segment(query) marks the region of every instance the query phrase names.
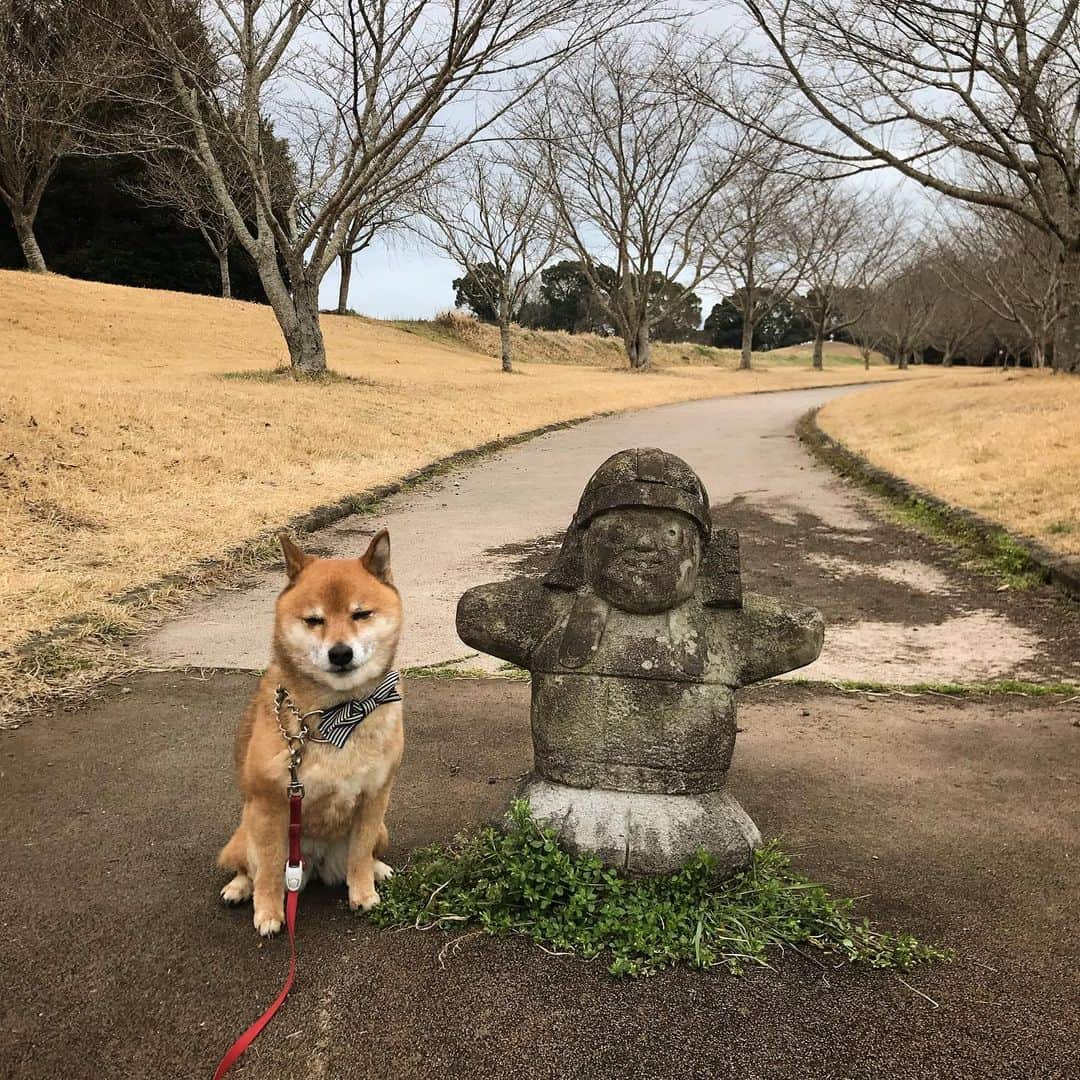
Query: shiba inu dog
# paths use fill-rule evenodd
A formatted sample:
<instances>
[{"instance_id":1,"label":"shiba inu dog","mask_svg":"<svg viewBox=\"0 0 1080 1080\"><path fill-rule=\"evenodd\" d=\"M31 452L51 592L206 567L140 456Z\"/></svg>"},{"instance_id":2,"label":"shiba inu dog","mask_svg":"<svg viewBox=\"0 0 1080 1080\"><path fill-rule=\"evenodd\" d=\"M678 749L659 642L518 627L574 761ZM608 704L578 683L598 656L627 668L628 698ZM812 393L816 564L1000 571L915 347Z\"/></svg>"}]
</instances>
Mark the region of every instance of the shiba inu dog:
<instances>
[{"instance_id":1,"label":"shiba inu dog","mask_svg":"<svg viewBox=\"0 0 1080 1080\"><path fill-rule=\"evenodd\" d=\"M253 897L255 929L266 937L281 930L284 918L284 870L288 849L290 754L282 729L295 736L303 723L309 730L298 775L304 789L302 835L303 885L314 871L327 884L347 883L350 907L366 911L380 902L375 885L393 872L380 858L389 844L384 815L403 750L402 708L397 675L392 666L402 621L402 605L391 575L389 534L379 531L361 559L325 559L306 554L286 536L280 537L289 579L276 604L271 665L262 678L240 726L234 747L237 779L244 801L240 824L219 855L217 864L236 873L220 893L225 902L236 904Z\"/></svg>"}]
</instances>

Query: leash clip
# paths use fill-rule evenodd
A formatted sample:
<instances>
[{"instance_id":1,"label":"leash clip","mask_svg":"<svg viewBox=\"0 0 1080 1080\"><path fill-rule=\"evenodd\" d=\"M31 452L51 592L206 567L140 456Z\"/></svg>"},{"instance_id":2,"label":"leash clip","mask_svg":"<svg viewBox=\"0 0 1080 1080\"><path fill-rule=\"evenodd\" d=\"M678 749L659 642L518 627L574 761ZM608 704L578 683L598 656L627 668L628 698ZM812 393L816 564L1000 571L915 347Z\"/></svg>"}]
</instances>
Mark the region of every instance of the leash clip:
<instances>
[{"instance_id":1,"label":"leash clip","mask_svg":"<svg viewBox=\"0 0 1080 1080\"><path fill-rule=\"evenodd\" d=\"M290 798L298 796L303 799L305 791L299 776L299 770L302 760L302 746L290 750L290 758L288 768L290 777L287 792Z\"/></svg>"},{"instance_id":2,"label":"leash clip","mask_svg":"<svg viewBox=\"0 0 1080 1080\"><path fill-rule=\"evenodd\" d=\"M302 861L294 865L286 862L285 867L285 887L288 892L298 892L301 887L303 875L303 863Z\"/></svg>"}]
</instances>

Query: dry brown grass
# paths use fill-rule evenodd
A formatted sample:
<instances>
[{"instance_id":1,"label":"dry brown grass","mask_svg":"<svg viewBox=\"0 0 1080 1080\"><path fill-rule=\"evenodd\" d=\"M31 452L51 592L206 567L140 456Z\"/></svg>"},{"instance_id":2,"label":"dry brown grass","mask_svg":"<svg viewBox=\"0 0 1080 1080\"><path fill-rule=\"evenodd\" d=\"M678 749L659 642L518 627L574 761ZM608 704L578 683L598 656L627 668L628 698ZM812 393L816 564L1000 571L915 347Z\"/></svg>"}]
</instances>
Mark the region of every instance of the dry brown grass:
<instances>
[{"instance_id":1,"label":"dry brown grass","mask_svg":"<svg viewBox=\"0 0 1080 1080\"><path fill-rule=\"evenodd\" d=\"M594 366L614 370L626 369L627 359L621 339L590 334L571 334L561 331L545 331L513 326L511 332L514 359L530 363L556 363ZM393 324L406 332L440 343L458 346L495 358L501 357L501 347L498 328L456 310L442 312L433 322L400 321ZM668 368L692 365L708 365L733 370L738 366L739 351L686 342L674 343L652 342L652 360L657 367ZM810 366L813 345L798 345L756 355L755 364L766 369L793 366ZM845 366L862 365L862 357L854 346L842 343L826 345L824 360L826 366ZM873 364L883 365L883 358L874 353Z\"/></svg>"},{"instance_id":2,"label":"dry brown grass","mask_svg":"<svg viewBox=\"0 0 1080 1080\"><path fill-rule=\"evenodd\" d=\"M825 342L823 352L823 360L824 364L835 363L862 364L863 360L861 352L857 346L846 342ZM767 355L771 358L788 357L799 360L812 354L812 343L790 346L775 350ZM884 357L879 353L871 351L871 364L879 364L884 362Z\"/></svg>"},{"instance_id":3,"label":"dry brown grass","mask_svg":"<svg viewBox=\"0 0 1080 1080\"><path fill-rule=\"evenodd\" d=\"M579 334L530 329L515 325L511 329L513 360L533 364L571 364L617 370L626 369L627 359L621 339L588 333ZM501 345L498 327L483 323L468 315L455 310L441 313L432 321L399 321L393 324L405 332L435 342L496 358L501 357ZM734 350L721 350L689 343L674 344L653 342L652 359L657 366L683 366L689 364L709 364L731 369L737 365L738 355Z\"/></svg>"},{"instance_id":4,"label":"dry brown grass","mask_svg":"<svg viewBox=\"0 0 1080 1080\"><path fill-rule=\"evenodd\" d=\"M819 373L789 367L739 374L709 366L680 366L645 376L584 366L520 365L520 374L505 376L489 358L364 318L327 316L325 328L331 367L345 378L321 386L265 376L287 359L271 312L258 305L0 271L0 513L5 541L0 559L0 652L72 615L89 615L94 627L130 626L135 615L116 595L236 545L304 510L393 479L453 452L560 420L711 395L849 381L857 374L849 368ZM237 371L251 378L221 378Z\"/></svg>"},{"instance_id":5,"label":"dry brown grass","mask_svg":"<svg viewBox=\"0 0 1080 1080\"><path fill-rule=\"evenodd\" d=\"M837 399L820 412L822 429L875 463L954 504L973 510L1054 550L1077 557L1080 550L1080 378L1033 372L1002 373L958 370L931 383L884 388Z\"/></svg>"}]
</instances>

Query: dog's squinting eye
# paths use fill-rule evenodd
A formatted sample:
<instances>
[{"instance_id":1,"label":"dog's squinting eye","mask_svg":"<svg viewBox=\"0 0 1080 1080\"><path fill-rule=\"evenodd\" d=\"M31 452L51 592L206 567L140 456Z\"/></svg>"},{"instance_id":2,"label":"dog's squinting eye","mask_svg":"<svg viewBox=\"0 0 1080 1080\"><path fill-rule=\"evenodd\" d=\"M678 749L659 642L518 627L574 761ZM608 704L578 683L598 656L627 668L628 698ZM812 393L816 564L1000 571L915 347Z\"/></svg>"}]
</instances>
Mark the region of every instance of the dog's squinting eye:
<instances>
[{"instance_id":1,"label":"dog's squinting eye","mask_svg":"<svg viewBox=\"0 0 1080 1080\"><path fill-rule=\"evenodd\" d=\"M323 617L313 615L304 618L303 621L310 627L314 627L322 625L326 622Z\"/></svg>"},{"instance_id":2,"label":"dog's squinting eye","mask_svg":"<svg viewBox=\"0 0 1080 1080\"><path fill-rule=\"evenodd\" d=\"M368 619L372 616L373 612L369 610L358 610L353 613L352 617L354 621L360 621Z\"/></svg>"}]
</instances>

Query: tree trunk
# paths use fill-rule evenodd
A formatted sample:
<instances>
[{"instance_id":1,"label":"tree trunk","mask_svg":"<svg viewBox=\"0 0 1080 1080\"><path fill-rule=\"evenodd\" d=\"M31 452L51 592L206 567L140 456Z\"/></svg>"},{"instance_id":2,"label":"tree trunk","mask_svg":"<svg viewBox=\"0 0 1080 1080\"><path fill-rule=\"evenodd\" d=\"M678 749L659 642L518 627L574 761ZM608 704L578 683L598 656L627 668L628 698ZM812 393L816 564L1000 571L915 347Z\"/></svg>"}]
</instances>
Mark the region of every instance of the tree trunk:
<instances>
[{"instance_id":1,"label":"tree trunk","mask_svg":"<svg viewBox=\"0 0 1080 1080\"><path fill-rule=\"evenodd\" d=\"M868 347L861 347L860 349L864 363L864 370L869 371L870 367L871 351Z\"/></svg>"},{"instance_id":2,"label":"tree trunk","mask_svg":"<svg viewBox=\"0 0 1080 1080\"><path fill-rule=\"evenodd\" d=\"M900 349L897 355L897 364L898 370L905 370L908 368L909 358L908 350Z\"/></svg>"},{"instance_id":3,"label":"tree trunk","mask_svg":"<svg viewBox=\"0 0 1080 1080\"><path fill-rule=\"evenodd\" d=\"M288 346L292 371L307 375L324 373L326 369L326 352L319 319L318 296L318 283L311 281L302 265L291 269L292 291L286 287L276 260L276 253L272 250L257 263L260 279Z\"/></svg>"},{"instance_id":4,"label":"tree trunk","mask_svg":"<svg viewBox=\"0 0 1080 1080\"><path fill-rule=\"evenodd\" d=\"M742 334L741 351L739 369L748 371L752 369L752 345L754 326L752 320L744 316Z\"/></svg>"},{"instance_id":5,"label":"tree trunk","mask_svg":"<svg viewBox=\"0 0 1080 1080\"><path fill-rule=\"evenodd\" d=\"M512 360L512 349L510 327L510 323L508 318L504 317L500 319L500 341L501 351L502 371L506 373L512 373L513 369Z\"/></svg>"},{"instance_id":6,"label":"tree trunk","mask_svg":"<svg viewBox=\"0 0 1080 1080\"><path fill-rule=\"evenodd\" d=\"M651 363L650 327L647 318L639 324L635 335L626 341L626 347L630 365L633 370L644 371L649 370Z\"/></svg>"},{"instance_id":7,"label":"tree trunk","mask_svg":"<svg viewBox=\"0 0 1080 1080\"><path fill-rule=\"evenodd\" d=\"M953 355L951 349L946 349L943 354L942 361L943 367L949 367L953 366Z\"/></svg>"},{"instance_id":8,"label":"tree trunk","mask_svg":"<svg viewBox=\"0 0 1080 1080\"><path fill-rule=\"evenodd\" d=\"M220 279L221 287L221 297L225 299L231 299L231 280L229 264L229 249L226 247L217 253L219 262Z\"/></svg>"},{"instance_id":9,"label":"tree trunk","mask_svg":"<svg viewBox=\"0 0 1080 1080\"><path fill-rule=\"evenodd\" d=\"M348 299L352 269L352 255L343 251L339 254L340 274L340 279L337 309L337 314L342 315L348 314Z\"/></svg>"},{"instance_id":10,"label":"tree trunk","mask_svg":"<svg viewBox=\"0 0 1080 1080\"><path fill-rule=\"evenodd\" d=\"M307 375L324 373L327 368L325 346L321 329L318 302L318 284L304 277L293 289L293 303L297 318L296 330L292 337L286 335L293 369Z\"/></svg>"},{"instance_id":11,"label":"tree trunk","mask_svg":"<svg viewBox=\"0 0 1080 1080\"><path fill-rule=\"evenodd\" d=\"M813 353L812 366L813 370L823 371L823 359L824 331L823 326L819 324L815 329L815 335L813 347Z\"/></svg>"},{"instance_id":12,"label":"tree trunk","mask_svg":"<svg viewBox=\"0 0 1080 1080\"><path fill-rule=\"evenodd\" d=\"M33 215L25 214L13 214L14 226L23 255L29 270L36 273L43 273L48 270L42 253L35 236Z\"/></svg>"},{"instance_id":13,"label":"tree trunk","mask_svg":"<svg viewBox=\"0 0 1080 1080\"><path fill-rule=\"evenodd\" d=\"M1080 248L1065 248L1062 253L1062 266L1061 283L1063 310L1057 329L1052 365L1055 370L1075 373L1080 371Z\"/></svg>"}]
</instances>

